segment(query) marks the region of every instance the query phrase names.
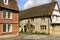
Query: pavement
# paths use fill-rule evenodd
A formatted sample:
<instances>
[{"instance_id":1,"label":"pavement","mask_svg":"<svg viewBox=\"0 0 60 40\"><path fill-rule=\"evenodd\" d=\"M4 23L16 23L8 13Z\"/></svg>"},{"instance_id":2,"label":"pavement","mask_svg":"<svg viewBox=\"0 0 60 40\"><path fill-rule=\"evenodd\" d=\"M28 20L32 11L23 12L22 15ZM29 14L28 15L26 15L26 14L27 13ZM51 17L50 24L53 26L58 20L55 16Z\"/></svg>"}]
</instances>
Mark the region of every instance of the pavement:
<instances>
[{"instance_id":1,"label":"pavement","mask_svg":"<svg viewBox=\"0 0 60 40\"><path fill-rule=\"evenodd\" d=\"M55 36L47 35L37 35L33 34L35 35L29 34L20 34L20 36L18 36L7 38L0 38L0 40L60 40L60 34L59 36Z\"/></svg>"}]
</instances>

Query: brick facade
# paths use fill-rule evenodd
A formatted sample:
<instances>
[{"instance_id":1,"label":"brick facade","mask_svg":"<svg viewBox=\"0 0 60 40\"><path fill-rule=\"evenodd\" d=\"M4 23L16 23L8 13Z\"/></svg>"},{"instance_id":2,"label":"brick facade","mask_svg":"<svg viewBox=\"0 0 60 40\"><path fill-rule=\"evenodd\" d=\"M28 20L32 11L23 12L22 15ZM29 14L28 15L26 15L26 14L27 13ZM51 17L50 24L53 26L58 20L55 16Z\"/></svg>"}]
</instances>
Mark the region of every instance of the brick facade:
<instances>
[{"instance_id":1,"label":"brick facade","mask_svg":"<svg viewBox=\"0 0 60 40\"><path fill-rule=\"evenodd\" d=\"M13 11L11 11L12 13L12 19L3 19L3 10L0 10L0 36L5 35L16 34L18 33L18 13ZM8 33L2 33L2 24L4 23L8 24L11 23L12 25L12 32Z\"/></svg>"}]
</instances>

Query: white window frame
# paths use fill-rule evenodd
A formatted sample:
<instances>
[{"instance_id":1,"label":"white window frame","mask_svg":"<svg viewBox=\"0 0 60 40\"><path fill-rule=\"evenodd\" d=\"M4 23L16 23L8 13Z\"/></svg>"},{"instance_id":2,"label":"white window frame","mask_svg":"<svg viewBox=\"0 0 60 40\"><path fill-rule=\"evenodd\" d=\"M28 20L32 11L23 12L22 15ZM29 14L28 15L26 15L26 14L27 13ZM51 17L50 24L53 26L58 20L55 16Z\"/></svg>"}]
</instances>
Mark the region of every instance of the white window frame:
<instances>
[{"instance_id":1,"label":"white window frame","mask_svg":"<svg viewBox=\"0 0 60 40\"><path fill-rule=\"evenodd\" d=\"M4 19L12 19L12 12L10 10L10 16L11 14L10 18L8 18L8 11L4 10L3 11L6 11L6 18L3 17L3 13L4 14L2 11L2 17Z\"/></svg>"},{"instance_id":2,"label":"white window frame","mask_svg":"<svg viewBox=\"0 0 60 40\"><path fill-rule=\"evenodd\" d=\"M12 23L11 26L10 31L8 31L8 24L6 24L6 32L3 32L3 23L2 26L2 33L8 33L12 32Z\"/></svg>"},{"instance_id":3,"label":"white window frame","mask_svg":"<svg viewBox=\"0 0 60 40\"><path fill-rule=\"evenodd\" d=\"M4 4L7 5L8 5L8 2L8 0L3 0ZM6 3L5 1L6 1L7 1Z\"/></svg>"},{"instance_id":4,"label":"white window frame","mask_svg":"<svg viewBox=\"0 0 60 40\"><path fill-rule=\"evenodd\" d=\"M40 29L42 30L46 30L46 28L47 30L46 25L40 25Z\"/></svg>"},{"instance_id":5,"label":"white window frame","mask_svg":"<svg viewBox=\"0 0 60 40\"><path fill-rule=\"evenodd\" d=\"M7 19L13 19L12 18L12 12L10 10L10 16L11 14L10 18L8 18L8 12L7 15Z\"/></svg>"}]
</instances>

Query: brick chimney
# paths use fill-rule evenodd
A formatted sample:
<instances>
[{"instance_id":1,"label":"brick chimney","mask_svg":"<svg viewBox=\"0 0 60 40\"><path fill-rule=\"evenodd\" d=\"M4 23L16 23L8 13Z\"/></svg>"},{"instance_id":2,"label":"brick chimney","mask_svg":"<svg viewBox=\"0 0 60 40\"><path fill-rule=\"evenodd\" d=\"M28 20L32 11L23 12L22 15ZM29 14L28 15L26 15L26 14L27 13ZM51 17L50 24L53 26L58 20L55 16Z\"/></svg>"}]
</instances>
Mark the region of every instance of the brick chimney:
<instances>
[{"instance_id":1,"label":"brick chimney","mask_svg":"<svg viewBox=\"0 0 60 40\"><path fill-rule=\"evenodd\" d=\"M55 2L57 0L51 0L51 2Z\"/></svg>"}]
</instances>

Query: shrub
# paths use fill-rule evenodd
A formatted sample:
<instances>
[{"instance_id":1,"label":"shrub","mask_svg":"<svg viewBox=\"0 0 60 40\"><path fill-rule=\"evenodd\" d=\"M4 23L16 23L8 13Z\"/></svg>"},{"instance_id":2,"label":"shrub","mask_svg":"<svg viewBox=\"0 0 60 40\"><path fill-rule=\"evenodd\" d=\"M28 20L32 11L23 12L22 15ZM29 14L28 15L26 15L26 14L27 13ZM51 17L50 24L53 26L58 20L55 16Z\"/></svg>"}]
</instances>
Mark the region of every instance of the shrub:
<instances>
[{"instance_id":1,"label":"shrub","mask_svg":"<svg viewBox=\"0 0 60 40\"><path fill-rule=\"evenodd\" d=\"M35 34L40 34L40 32L35 31Z\"/></svg>"},{"instance_id":2,"label":"shrub","mask_svg":"<svg viewBox=\"0 0 60 40\"><path fill-rule=\"evenodd\" d=\"M18 33L23 33L23 29L20 29L22 30Z\"/></svg>"},{"instance_id":3,"label":"shrub","mask_svg":"<svg viewBox=\"0 0 60 40\"><path fill-rule=\"evenodd\" d=\"M40 34L44 35L48 35L48 33L44 32Z\"/></svg>"}]
</instances>

